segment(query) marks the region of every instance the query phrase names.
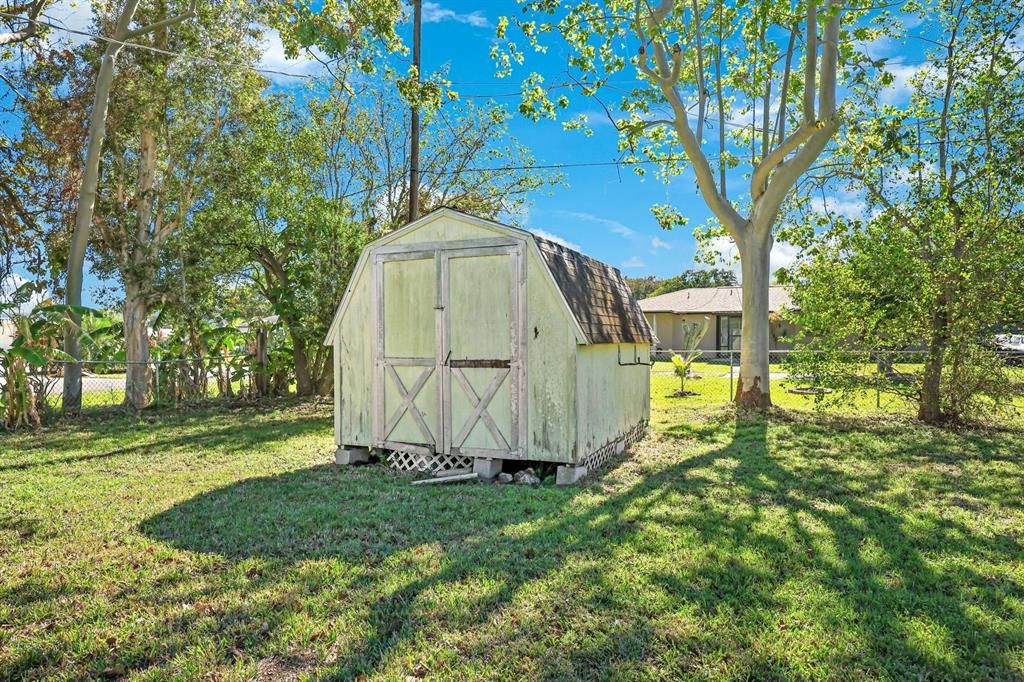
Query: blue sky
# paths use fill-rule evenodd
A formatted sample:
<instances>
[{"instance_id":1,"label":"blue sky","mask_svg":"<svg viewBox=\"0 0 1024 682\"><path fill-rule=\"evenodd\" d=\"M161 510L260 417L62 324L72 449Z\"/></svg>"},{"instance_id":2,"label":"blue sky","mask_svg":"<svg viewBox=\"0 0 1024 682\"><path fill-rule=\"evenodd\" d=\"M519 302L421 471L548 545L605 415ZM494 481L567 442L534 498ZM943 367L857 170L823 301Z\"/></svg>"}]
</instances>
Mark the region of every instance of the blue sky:
<instances>
[{"instance_id":1,"label":"blue sky","mask_svg":"<svg viewBox=\"0 0 1024 682\"><path fill-rule=\"evenodd\" d=\"M651 174L641 179L631 169L606 166L564 169L566 184L536 196L525 226L540 233L555 236L587 253L620 268L627 275L671 276L688 267L703 267L694 262L696 243L691 232L711 215L696 189L692 174L688 173L665 184ZM425 0L422 55L425 74L444 67L463 98L493 96L514 110L520 98L499 96L517 91L521 80L530 70L542 73L548 83L565 82L566 52L556 46L546 54L529 54L526 64L505 80L496 79L489 53L499 15L519 12L519 5L511 0ZM563 129L560 121L532 122L516 115L511 122L511 133L532 149L538 163L610 162L616 158L616 132L596 101L577 100L563 116L563 120L585 112L592 124L593 136ZM917 71L923 58L923 41L897 41L886 39L865 47L871 56L889 58L897 82L883 95L895 104L907 100L907 80ZM689 226L671 231L662 230L653 219L649 207L661 203L671 204L689 218ZM864 202L857 196L836 196L827 198L830 210L851 214L862 212ZM796 250L787 244L777 244L772 260L776 268L792 261ZM724 239L718 249L727 257L735 253ZM916 20L903 17L907 26L916 25ZM625 72L618 79L629 79Z\"/></svg>"},{"instance_id":2,"label":"blue sky","mask_svg":"<svg viewBox=\"0 0 1024 682\"><path fill-rule=\"evenodd\" d=\"M536 195L525 226L553 235L631 275L654 274L667 277L693 265L695 244L690 228L671 232L660 229L649 212L651 204L672 203L690 216L691 225L701 224L709 213L697 194L691 177L683 177L666 186L651 175L642 180L631 169L605 166L565 169L567 186L554 187L549 195ZM497 81L488 55L498 15L518 9L512 1L442 0L424 3L423 56L424 72L447 66L451 80L468 84L455 86L462 96L514 93L527 68L544 74L548 83L565 81L566 54L556 49L545 55L531 55L525 68L504 81ZM539 163L609 162L616 159L616 131L601 113L598 102L579 101L566 114L566 118L582 112L590 114L594 134L590 138L576 131L564 131L560 122L546 121L534 123L516 115L511 122L511 133L531 148ZM513 109L519 102L518 96L496 98Z\"/></svg>"},{"instance_id":3,"label":"blue sky","mask_svg":"<svg viewBox=\"0 0 1024 682\"><path fill-rule=\"evenodd\" d=\"M711 215L697 192L692 175L686 174L665 185L651 174L642 179L627 168L608 166L564 169L567 186L558 186L535 196L524 225L538 233L557 238L621 269L625 274L636 276L651 274L666 277L695 266L693 228L704 223ZM512 0L424 0L423 72L445 69L463 98L494 98L514 111L519 96L501 96L518 91L520 79L530 70L544 74L548 83L565 81L566 53L556 48L543 55L530 54L526 66L507 79L497 80L489 53L499 15L516 12L519 6ZM531 148L538 163L610 162L616 158L616 133L595 101L579 100L563 115L567 118L586 112L592 122L593 136L563 130L561 122L545 121L534 123L516 115L511 122L511 133ZM906 83L923 61L923 42L882 40L868 47L873 57L888 57L898 82L884 95L896 104L906 100ZM278 38L270 37L263 60L264 66L293 73L314 74L319 67L313 60L286 60ZM64 0L48 14L73 29L88 30L89 0ZM689 218L689 226L672 232L659 229L650 212L651 205L668 202ZM832 196L827 199L830 209L853 215L864 208L859 196ZM777 243L773 258L774 268L789 263L795 255L794 247ZM305 86L305 79L275 78L275 88L286 89ZM86 303L94 302L90 295L98 283L87 278ZM724 239L719 248L727 256L733 250ZM401 27L404 36L411 32L408 25Z\"/></svg>"}]
</instances>

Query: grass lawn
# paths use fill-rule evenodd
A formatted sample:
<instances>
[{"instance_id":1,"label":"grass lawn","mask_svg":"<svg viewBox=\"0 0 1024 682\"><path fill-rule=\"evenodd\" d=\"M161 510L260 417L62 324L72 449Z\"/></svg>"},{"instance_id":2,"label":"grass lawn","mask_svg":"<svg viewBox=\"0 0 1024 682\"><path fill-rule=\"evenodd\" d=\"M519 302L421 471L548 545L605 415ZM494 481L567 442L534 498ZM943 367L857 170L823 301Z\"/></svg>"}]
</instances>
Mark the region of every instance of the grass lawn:
<instances>
[{"instance_id":1,"label":"grass lawn","mask_svg":"<svg viewBox=\"0 0 1024 682\"><path fill-rule=\"evenodd\" d=\"M826 414L841 416L855 414L865 418L916 415L917 406L891 391L860 390L830 394L820 398L813 395L791 393L789 389L813 386L813 381L788 375L788 366L774 362L770 366L773 403L780 407L804 411L819 411ZM691 371L698 376L686 380L686 391L691 394L680 399L672 397L680 388L679 379L673 373L671 362L654 362L652 369L651 393L654 401L665 400L695 409L724 406L730 402L730 377L734 385L738 380L738 367L734 367L731 377L728 363L694 362ZM1007 367L1007 378L1020 388L1010 404L1006 405L1001 418L1024 426L1024 367ZM921 372L921 365L898 364L899 371L906 373ZM864 375L874 375L876 367L864 365Z\"/></svg>"},{"instance_id":2,"label":"grass lawn","mask_svg":"<svg viewBox=\"0 0 1024 682\"><path fill-rule=\"evenodd\" d=\"M140 420L115 419L57 428L41 435L0 435L0 679L80 679L92 676L149 679L416 679L1022 679L1024 670L1024 431L949 433L893 418L847 419L792 410L738 423L726 409L696 408L654 392L653 435L606 471L573 488L462 485L421 488L379 466L333 467L330 411L292 405L262 412L200 413Z\"/></svg>"}]
</instances>

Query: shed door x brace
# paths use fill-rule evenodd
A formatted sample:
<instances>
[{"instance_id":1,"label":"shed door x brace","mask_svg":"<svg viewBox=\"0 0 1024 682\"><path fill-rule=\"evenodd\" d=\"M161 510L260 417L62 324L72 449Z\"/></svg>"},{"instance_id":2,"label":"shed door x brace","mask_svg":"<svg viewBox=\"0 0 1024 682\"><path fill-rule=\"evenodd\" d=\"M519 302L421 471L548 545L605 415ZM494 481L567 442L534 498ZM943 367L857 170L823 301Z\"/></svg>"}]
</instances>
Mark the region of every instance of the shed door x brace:
<instances>
[{"instance_id":1,"label":"shed door x brace","mask_svg":"<svg viewBox=\"0 0 1024 682\"><path fill-rule=\"evenodd\" d=\"M485 457L521 458L524 363L525 278L522 241L495 246L492 239L487 246L475 247L419 249L412 245L376 255L374 265L375 336L374 411L375 445L384 448Z\"/></svg>"}]
</instances>

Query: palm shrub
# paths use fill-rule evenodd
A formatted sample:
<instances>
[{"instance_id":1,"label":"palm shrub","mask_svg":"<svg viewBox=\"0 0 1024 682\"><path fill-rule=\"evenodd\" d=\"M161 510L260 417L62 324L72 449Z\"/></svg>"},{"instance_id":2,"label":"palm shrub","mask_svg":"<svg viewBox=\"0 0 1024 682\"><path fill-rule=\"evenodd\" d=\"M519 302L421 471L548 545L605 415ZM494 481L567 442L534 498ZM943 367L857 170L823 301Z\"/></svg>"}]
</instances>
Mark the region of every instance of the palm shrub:
<instances>
[{"instance_id":1,"label":"palm shrub","mask_svg":"<svg viewBox=\"0 0 1024 682\"><path fill-rule=\"evenodd\" d=\"M686 396L685 383L693 363L702 353L698 348L700 341L707 332L710 324L710 318L705 316L702 320L694 322L682 322L681 344L684 350L678 353L673 353L672 360L674 373L680 380L680 396Z\"/></svg>"}]
</instances>

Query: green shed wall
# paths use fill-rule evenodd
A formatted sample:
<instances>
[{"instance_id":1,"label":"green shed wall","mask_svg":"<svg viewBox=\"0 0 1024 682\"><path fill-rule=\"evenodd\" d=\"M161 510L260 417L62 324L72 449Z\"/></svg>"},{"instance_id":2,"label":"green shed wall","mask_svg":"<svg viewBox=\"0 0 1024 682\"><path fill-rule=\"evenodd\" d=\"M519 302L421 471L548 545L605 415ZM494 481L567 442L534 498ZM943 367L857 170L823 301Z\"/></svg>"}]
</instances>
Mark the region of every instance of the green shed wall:
<instances>
[{"instance_id":1,"label":"green shed wall","mask_svg":"<svg viewBox=\"0 0 1024 682\"><path fill-rule=\"evenodd\" d=\"M532 245L527 249L527 369L528 459L570 463L576 458L576 397L575 392L576 354L582 339L578 338L573 319L566 309L559 292Z\"/></svg>"},{"instance_id":2,"label":"green shed wall","mask_svg":"<svg viewBox=\"0 0 1024 682\"><path fill-rule=\"evenodd\" d=\"M340 434L336 439L340 444L367 446L372 445L373 427L372 410L373 406L372 379L374 360L372 353L372 324L371 299L372 262L366 262L365 266L355 272L347 308L341 319L336 343L341 349L335 356L335 362L339 364L341 395L336 397L335 410L340 412Z\"/></svg>"},{"instance_id":3,"label":"green shed wall","mask_svg":"<svg viewBox=\"0 0 1024 682\"><path fill-rule=\"evenodd\" d=\"M576 393L578 434L578 461L611 442L616 441L638 424L649 419L650 391L650 350L648 346L635 344L601 344L579 347L577 355Z\"/></svg>"}]
</instances>

